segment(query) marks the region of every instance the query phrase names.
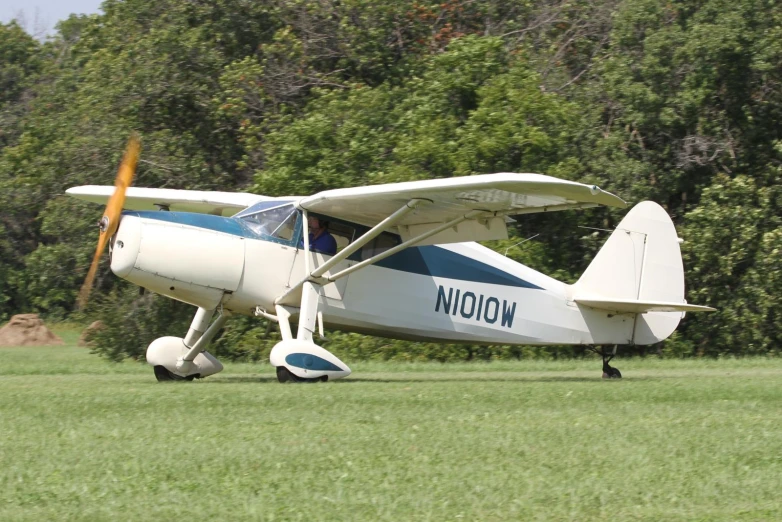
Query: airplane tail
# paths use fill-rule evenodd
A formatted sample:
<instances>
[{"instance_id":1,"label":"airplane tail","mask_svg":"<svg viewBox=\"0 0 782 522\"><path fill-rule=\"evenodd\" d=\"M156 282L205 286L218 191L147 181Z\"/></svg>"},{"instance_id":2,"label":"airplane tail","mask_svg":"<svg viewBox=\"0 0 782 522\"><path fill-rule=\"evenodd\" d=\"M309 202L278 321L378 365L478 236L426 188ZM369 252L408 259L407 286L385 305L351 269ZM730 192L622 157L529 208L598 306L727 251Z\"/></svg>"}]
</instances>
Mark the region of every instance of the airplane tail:
<instances>
[{"instance_id":1,"label":"airplane tail","mask_svg":"<svg viewBox=\"0 0 782 522\"><path fill-rule=\"evenodd\" d=\"M684 297L684 273L678 237L673 222L661 206L651 201L646 201L636 205L619 224L581 277L572 287L574 301L579 305L620 314L635 314L632 342L636 344L652 344L665 339L674 331L686 311L712 311L709 307L688 305Z\"/></svg>"}]
</instances>

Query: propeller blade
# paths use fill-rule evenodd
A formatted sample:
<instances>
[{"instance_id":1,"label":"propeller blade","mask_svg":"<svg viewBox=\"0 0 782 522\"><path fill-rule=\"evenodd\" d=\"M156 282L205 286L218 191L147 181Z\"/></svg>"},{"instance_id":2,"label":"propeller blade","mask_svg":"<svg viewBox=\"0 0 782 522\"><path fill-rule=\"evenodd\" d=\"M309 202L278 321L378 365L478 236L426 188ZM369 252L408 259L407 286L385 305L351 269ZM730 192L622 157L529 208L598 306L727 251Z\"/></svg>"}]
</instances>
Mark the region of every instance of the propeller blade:
<instances>
[{"instance_id":1,"label":"propeller blade","mask_svg":"<svg viewBox=\"0 0 782 522\"><path fill-rule=\"evenodd\" d=\"M100 260L108 240L108 236L102 232L101 232L99 237L98 244L94 257L87 275L78 295L77 306L78 309L82 309L86 304L92 288L94 280Z\"/></svg>"},{"instance_id":2,"label":"propeller blade","mask_svg":"<svg viewBox=\"0 0 782 522\"><path fill-rule=\"evenodd\" d=\"M101 257L109 240L117 230L126 197L126 191L132 182L138 161L140 146L139 137L134 134L130 138L115 181L115 190L108 202L102 218L98 223L100 233L95 254L86 278L79 293L77 303L78 308L83 308L86 304L93 285L94 280Z\"/></svg>"}]
</instances>

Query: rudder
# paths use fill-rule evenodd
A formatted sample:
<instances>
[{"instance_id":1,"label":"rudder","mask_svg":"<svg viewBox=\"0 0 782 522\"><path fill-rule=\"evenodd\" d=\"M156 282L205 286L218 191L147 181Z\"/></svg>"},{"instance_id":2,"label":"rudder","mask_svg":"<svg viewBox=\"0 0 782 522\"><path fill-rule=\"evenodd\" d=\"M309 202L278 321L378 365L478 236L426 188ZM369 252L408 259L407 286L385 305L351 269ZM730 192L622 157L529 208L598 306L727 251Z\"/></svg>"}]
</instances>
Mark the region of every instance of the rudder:
<instances>
[{"instance_id":1,"label":"rudder","mask_svg":"<svg viewBox=\"0 0 782 522\"><path fill-rule=\"evenodd\" d=\"M623 300L649 302L684 303L684 273L678 236L672 221L664 209L655 202L645 201L635 206L619 224L582 276L573 286L574 294L596 296L611 300ZM664 312L650 311L636 314L632 340L636 344L651 344L665 339L674 331L684 314L680 312Z\"/></svg>"}]
</instances>

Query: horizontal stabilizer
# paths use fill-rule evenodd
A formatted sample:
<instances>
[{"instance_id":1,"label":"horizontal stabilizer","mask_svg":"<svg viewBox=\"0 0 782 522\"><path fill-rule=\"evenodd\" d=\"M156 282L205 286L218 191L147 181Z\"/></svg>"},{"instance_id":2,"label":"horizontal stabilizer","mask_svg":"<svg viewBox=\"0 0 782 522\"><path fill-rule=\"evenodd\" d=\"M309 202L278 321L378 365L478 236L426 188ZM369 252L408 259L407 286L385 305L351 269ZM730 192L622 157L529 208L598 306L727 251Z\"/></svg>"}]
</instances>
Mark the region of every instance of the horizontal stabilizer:
<instances>
[{"instance_id":1,"label":"horizontal stabilizer","mask_svg":"<svg viewBox=\"0 0 782 522\"><path fill-rule=\"evenodd\" d=\"M692 305L685 303L654 301L645 301L626 299L608 299L599 297L584 296L573 298L576 303L594 308L621 313L671 312L705 312L716 311L716 309L705 306Z\"/></svg>"}]
</instances>

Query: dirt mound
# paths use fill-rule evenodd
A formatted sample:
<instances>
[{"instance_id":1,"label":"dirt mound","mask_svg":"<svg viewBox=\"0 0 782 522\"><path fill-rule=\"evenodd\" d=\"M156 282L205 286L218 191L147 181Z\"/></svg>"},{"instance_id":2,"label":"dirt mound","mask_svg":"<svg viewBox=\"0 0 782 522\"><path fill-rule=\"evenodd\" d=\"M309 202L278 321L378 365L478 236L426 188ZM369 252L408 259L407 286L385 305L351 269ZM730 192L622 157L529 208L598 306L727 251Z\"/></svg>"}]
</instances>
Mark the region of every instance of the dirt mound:
<instances>
[{"instance_id":1,"label":"dirt mound","mask_svg":"<svg viewBox=\"0 0 782 522\"><path fill-rule=\"evenodd\" d=\"M90 336L96 331L104 328L105 326L102 321L95 321L85 329L83 331L78 342L78 346L83 347L87 347L92 346L93 343L90 340Z\"/></svg>"},{"instance_id":2,"label":"dirt mound","mask_svg":"<svg viewBox=\"0 0 782 522\"><path fill-rule=\"evenodd\" d=\"M8 324L0 329L0 346L28 346L57 345L64 344L62 340L47 328L37 314L20 314L12 317Z\"/></svg>"}]
</instances>

